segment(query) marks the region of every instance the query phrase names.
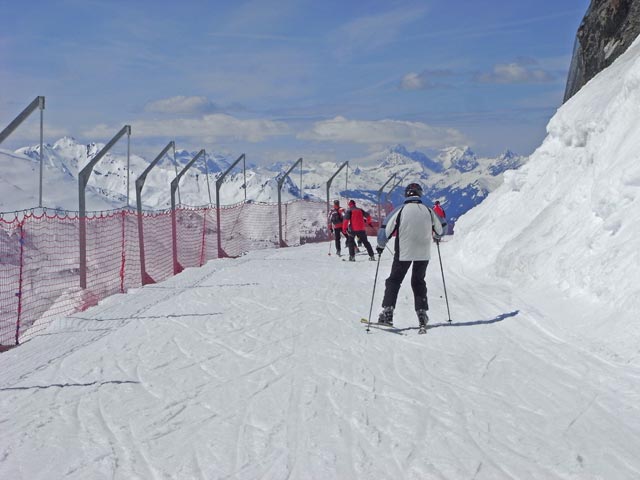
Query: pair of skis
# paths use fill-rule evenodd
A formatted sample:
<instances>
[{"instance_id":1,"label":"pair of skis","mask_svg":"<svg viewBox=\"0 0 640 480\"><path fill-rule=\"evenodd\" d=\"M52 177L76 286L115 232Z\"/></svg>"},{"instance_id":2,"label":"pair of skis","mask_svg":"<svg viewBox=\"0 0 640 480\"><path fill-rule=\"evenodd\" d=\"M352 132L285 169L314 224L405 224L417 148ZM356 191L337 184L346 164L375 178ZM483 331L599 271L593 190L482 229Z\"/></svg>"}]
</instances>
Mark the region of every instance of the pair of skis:
<instances>
[{"instance_id":1,"label":"pair of skis","mask_svg":"<svg viewBox=\"0 0 640 480\"><path fill-rule=\"evenodd\" d=\"M408 329L400 329L391 325L383 323L375 322L370 322L370 326L391 332L404 335L403 331ZM421 325L418 329L418 334L426 334L427 330L426 325ZM368 319L364 318L360 318L360 322L364 324L369 324Z\"/></svg>"}]
</instances>

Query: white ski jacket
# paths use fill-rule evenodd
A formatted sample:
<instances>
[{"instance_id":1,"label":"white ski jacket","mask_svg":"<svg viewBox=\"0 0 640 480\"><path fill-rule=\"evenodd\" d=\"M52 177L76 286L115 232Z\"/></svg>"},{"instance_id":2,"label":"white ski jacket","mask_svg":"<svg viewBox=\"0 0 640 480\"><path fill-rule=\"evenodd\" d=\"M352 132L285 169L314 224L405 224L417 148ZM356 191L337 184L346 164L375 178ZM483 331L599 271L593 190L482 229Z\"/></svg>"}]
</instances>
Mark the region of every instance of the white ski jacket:
<instances>
[{"instance_id":1,"label":"white ski jacket","mask_svg":"<svg viewBox=\"0 0 640 480\"><path fill-rule=\"evenodd\" d=\"M396 233L395 246L395 257L401 261L421 261L430 260L430 254L433 231L440 237L443 233L441 221L431 209L422 203L420 197L408 197L403 205L395 209L385 220L379 230L377 239L378 247L384 248L394 232Z\"/></svg>"}]
</instances>

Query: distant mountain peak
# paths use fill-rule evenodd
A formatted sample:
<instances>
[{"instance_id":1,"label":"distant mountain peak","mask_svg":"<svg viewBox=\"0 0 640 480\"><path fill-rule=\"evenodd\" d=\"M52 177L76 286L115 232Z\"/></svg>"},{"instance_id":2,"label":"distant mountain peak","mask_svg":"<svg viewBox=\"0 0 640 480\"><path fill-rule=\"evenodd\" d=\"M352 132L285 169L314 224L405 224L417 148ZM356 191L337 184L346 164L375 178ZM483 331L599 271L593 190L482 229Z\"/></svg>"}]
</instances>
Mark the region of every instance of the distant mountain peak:
<instances>
[{"instance_id":1,"label":"distant mountain peak","mask_svg":"<svg viewBox=\"0 0 640 480\"><path fill-rule=\"evenodd\" d=\"M524 158L507 149L501 155L497 157L496 161L489 167L489 171L494 177L502 173L506 170L519 168L526 160L525 156Z\"/></svg>"},{"instance_id":2,"label":"distant mountain peak","mask_svg":"<svg viewBox=\"0 0 640 480\"><path fill-rule=\"evenodd\" d=\"M506 149L498 158L504 160L511 159L518 157L518 155L509 149Z\"/></svg>"},{"instance_id":3,"label":"distant mountain peak","mask_svg":"<svg viewBox=\"0 0 640 480\"><path fill-rule=\"evenodd\" d=\"M438 155L439 157L443 156L447 156L451 158L461 158L467 156L471 156L475 157L475 153L471 149L469 146L453 146L447 147L442 149L440 154Z\"/></svg>"},{"instance_id":4,"label":"distant mountain peak","mask_svg":"<svg viewBox=\"0 0 640 480\"><path fill-rule=\"evenodd\" d=\"M410 151L403 145L397 144L389 148L387 157L381 166L406 165L408 160L419 163L426 170L433 172L441 172L442 168L439 162L434 161L421 151Z\"/></svg>"},{"instance_id":5,"label":"distant mountain peak","mask_svg":"<svg viewBox=\"0 0 640 480\"><path fill-rule=\"evenodd\" d=\"M478 161L476 155L469 146L455 146L453 147L449 147L442 149L437 157L444 169L453 168L462 172L467 172L474 169L478 166Z\"/></svg>"},{"instance_id":6,"label":"distant mountain peak","mask_svg":"<svg viewBox=\"0 0 640 480\"><path fill-rule=\"evenodd\" d=\"M70 136L64 136L58 140L53 144L53 148L58 149L56 148L74 147L80 145L79 143L74 137Z\"/></svg>"}]
</instances>

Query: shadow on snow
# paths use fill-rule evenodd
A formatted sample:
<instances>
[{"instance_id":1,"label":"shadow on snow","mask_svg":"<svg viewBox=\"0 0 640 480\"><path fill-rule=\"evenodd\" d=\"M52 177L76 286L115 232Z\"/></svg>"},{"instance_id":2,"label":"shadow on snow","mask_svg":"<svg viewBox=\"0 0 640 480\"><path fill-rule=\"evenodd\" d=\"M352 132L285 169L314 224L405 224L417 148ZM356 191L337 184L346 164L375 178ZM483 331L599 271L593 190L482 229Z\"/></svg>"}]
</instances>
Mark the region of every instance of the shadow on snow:
<instances>
[{"instance_id":1,"label":"shadow on snow","mask_svg":"<svg viewBox=\"0 0 640 480\"><path fill-rule=\"evenodd\" d=\"M478 320L466 322L458 322L452 321L451 323L447 322L443 322L429 325L427 327L428 330L441 327L463 327L483 325L487 325L499 322L511 317L515 317L519 314L519 310L515 310L511 312L501 314L489 320ZM418 330L419 326L399 328L391 328L377 325L372 323L371 326L378 329L387 331L391 333L402 334L402 332L412 330Z\"/></svg>"}]
</instances>

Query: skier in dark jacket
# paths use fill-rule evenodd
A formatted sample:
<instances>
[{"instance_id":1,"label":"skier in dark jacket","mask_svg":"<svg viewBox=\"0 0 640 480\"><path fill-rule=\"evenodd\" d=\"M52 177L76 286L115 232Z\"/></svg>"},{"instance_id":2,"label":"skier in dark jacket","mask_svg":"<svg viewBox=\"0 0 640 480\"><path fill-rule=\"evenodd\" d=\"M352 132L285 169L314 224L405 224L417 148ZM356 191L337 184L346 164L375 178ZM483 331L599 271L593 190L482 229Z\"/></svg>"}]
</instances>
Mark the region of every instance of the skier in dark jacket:
<instances>
[{"instance_id":1,"label":"skier in dark jacket","mask_svg":"<svg viewBox=\"0 0 640 480\"><path fill-rule=\"evenodd\" d=\"M378 323L389 326L393 326L393 314L400 286L409 269L413 264L411 279L411 284L414 296L414 304L420 327L419 333L426 333L426 325L428 321L428 312L427 289L425 279L426 271L430 258L432 237L439 242L443 232L439 217L428 207L421 202L422 188L418 183L411 183L406 187L404 204L392 212L385 220L378 233L377 246L376 251L381 255L388 240L395 232L395 252L391 272L385 283L385 291L382 304L383 310L379 316Z\"/></svg>"},{"instance_id":2,"label":"skier in dark jacket","mask_svg":"<svg viewBox=\"0 0 640 480\"><path fill-rule=\"evenodd\" d=\"M371 218L369 213L360 208L356 207L355 200L349 200L349 208L344 215L343 228L343 232L346 236L346 243L349 250L349 261L355 261L355 251L356 247L355 242L356 237L360 240L367 250L370 260L375 261L374 252L372 247L366 236L366 224L371 225Z\"/></svg>"},{"instance_id":3,"label":"skier in dark jacket","mask_svg":"<svg viewBox=\"0 0 640 480\"><path fill-rule=\"evenodd\" d=\"M335 242L336 252L338 256L341 256L341 234L344 217L344 209L340 207L340 203L339 200L334 200L333 207L329 213L328 218L328 225L329 231L333 233L335 238Z\"/></svg>"}]
</instances>

